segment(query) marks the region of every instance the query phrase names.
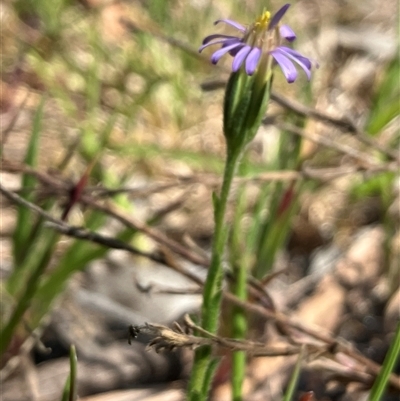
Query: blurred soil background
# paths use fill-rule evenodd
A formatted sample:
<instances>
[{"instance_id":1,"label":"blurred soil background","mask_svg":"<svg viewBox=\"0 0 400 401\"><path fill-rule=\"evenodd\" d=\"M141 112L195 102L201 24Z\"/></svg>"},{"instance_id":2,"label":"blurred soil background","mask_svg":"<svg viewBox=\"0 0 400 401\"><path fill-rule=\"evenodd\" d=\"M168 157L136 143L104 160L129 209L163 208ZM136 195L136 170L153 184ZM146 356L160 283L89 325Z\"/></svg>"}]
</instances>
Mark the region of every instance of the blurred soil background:
<instances>
[{"instance_id":1,"label":"blurred soil background","mask_svg":"<svg viewBox=\"0 0 400 401\"><path fill-rule=\"evenodd\" d=\"M168 325L199 309L201 298L198 285L177 271L182 267L202 280L206 270L195 260L208 258L213 230L211 194L220 184L224 158L222 126L223 84L229 76L229 60L223 60L217 67L209 65L210 52L197 53L203 37L214 32L213 22L219 18L231 18L244 24L251 21L263 7L260 1L194 0L181 1L53 0L1 1L1 185L47 210L59 220L71 199L71 192L84 176L84 200L72 205L67 217L68 224L124 240L143 255L98 245L57 233L54 227L43 225L42 238L56 238L39 290L51 287L53 272L64 271L55 295L44 312L38 299L33 298L1 361L1 396L3 401L59 401L69 372L69 346L74 343L78 357L78 395L85 401L183 400L192 357L190 349L158 353L146 350L147 336L128 344L127 326L149 322ZM319 63L309 86L304 76L289 86L276 68L273 97L265 123L246 153L232 197L230 219L234 221L241 185L246 185L242 218L246 226L259 217L254 211L261 190L279 188L286 196L296 190L296 207L285 225L284 236L262 287L274 309L306 326L349 343L375 364L382 364L400 317L400 242L399 111L398 2L391 0L344 1L294 1L284 20L299 34L294 47ZM296 400L309 390L318 401L365 400L374 378L365 366L346 354L307 356L303 362ZM8 279L19 286L14 273L25 258L33 259L39 250L16 249L16 227L39 227L34 212L20 221L16 204L2 196L0 254L2 289L2 317L5 321L16 300L6 292ZM298 356L249 358L245 392L246 401L281 399ZM281 343L287 334L270 320L254 318L252 339L273 345ZM287 163L282 170L277 160L282 132L301 141L297 163ZM229 400L229 357L224 357L213 388L213 400ZM26 163L35 124L40 124L36 160ZM390 386L384 399L398 400L399 387ZM283 3L271 0L268 9L277 10ZM109 212L117 208L122 219ZM302 334L290 334L300 340Z\"/></svg>"}]
</instances>

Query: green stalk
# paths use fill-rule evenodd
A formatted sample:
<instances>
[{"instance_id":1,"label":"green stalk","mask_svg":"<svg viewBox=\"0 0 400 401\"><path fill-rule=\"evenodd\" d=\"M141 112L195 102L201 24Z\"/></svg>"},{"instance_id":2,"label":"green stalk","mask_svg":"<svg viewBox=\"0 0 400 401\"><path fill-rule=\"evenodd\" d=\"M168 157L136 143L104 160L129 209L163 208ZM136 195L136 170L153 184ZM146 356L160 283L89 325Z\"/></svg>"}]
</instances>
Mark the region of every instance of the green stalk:
<instances>
[{"instance_id":1,"label":"green stalk","mask_svg":"<svg viewBox=\"0 0 400 401\"><path fill-rule=\"evenodd\" d=\"M244 148L252 141L266 112L269 98L272 73L271 69L272 57L268 56L262 57L256 73L252 76L247 75L243 69L232 73L228 81L225 93L223 120L223 128L227 146L227 156L222 187L220 197L214 196L214 214L215 228L211 262L204 288L201 320L202 328L214 334L217 332L222 295L222 285L223 279L222 260L228 232L225 226L225 215L228 197L232 181L239 160ZM211 363L211 347L203 346L196 351L191 379L189 385L188 397L189 401L206 401L211 384L213 370L216 366L215 362ZM244 369L243 357L236 356L238 363L237 368Z\"/></svg>"},{"instance_id":2,"label":"green stalk","mask_svg":"<svg viewBox=\"0 0 400 401\"><path fill-rule=\"evenodd\" d=\"M203 302L201 314L201 322L202 328L212 333L217 333L218 325L222 295L223 271L222 266L222 262L227 236L227 231L225 225L225 218L227 203L232 182L242 150L230 153L228 149L221 192L219 197L214 194L214 210L215 228L213 242L211 261L204 288L203 297ZM211 384L211 378L209 368L212 361L212 350L210 346L204 346L196 350L193 368L191 378L189 385L189 395L188 399L191 401L206 401ZM215 363L212 368L216 368ZM205 385L206 378L208 383Z\"/></svg>"},{"instance_id":3,"label":"green stalk","mask_svg":"<svg viewBox=\"0 0 400 401\"><path fill-rule=\"evenodd\" d=\"M244 234L243 229L242 219L245 213L247 203L246 190L246 185L243 185L235 204L235 217L233 223L232 231L230 235L229 249L230 263L232 267L233 279L230 285L230 291L243 301L247 301L247 282L248 272L247 268L250 264L250 260L252 256L250 249L243 243L243 239ZM232 356L232 372L231 377L232 401L242 401L242 388L245 376L246 368L246 354L242 351L235 351ZM230 310L232 323L230 336L236 339L245 339L248 327L247 317L243 308L237 306L233 306Z\"/></svg>"},{"instance_id":4,"label":"green stalk","mask_svg":"<svg viewBox=\"0 0 400 401\"><path fill-rule=\"evenodd\" d=\"M76 401L77 399L77 357L75 345L71 345L70 348L70 371L65 384L64 389L62 396L61 401Z\"/></svg>"},{"instance_id":5,"label":"green stalk","mask_svg":"<svg viewBox=\"0 0 400 401\"><path fill-rule=\"evenodd\" d=\"M396 332L386 356L382 367L374 383L369 396L369 401L377 401L381 400L389 381L392 372L399 358L400 354L400 324L398 322Z\"/></svg>"},{"instance_id":6,"label":"green stalk","mask_svg":"<svg viewBox=\"0 0 400 401\"><path fill-rule=\"evenodd\" d=\"M232 360L232 373L231 377L232 395L233 401L242 401L242 387L245 376L246 364L246 353L243 351L237 351L233 353ZM241 307L234 307L233 312L232 329L233 327L233 337L236 339L244 339L247 332L247 320L245 312ZM235 275L235 279L234 292L237 297L242 300L247 300L247 275L246 264L241 261L239 266L236 270Z\"/></svg>"}]
</instances>

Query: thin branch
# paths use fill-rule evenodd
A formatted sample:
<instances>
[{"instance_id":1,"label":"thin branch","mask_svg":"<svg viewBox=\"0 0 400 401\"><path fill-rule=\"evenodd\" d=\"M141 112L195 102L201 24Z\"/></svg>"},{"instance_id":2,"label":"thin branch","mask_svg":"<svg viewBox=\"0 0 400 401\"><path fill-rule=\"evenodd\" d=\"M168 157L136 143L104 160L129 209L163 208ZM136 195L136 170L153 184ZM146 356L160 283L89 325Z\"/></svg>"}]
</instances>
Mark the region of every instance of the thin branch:
<instances>
[{"instance_id":1,"label":"thin branch","mask_svg":"<svg viewBox=\"0 0 400 401\"><path fill-rule=\"evenodd\" d=\"M68 236L89 241L113 249L125 250L135 255L145 257L159 263L164 263L164 260L162 256L155 253L144 252L128 244L113 237L99 234L81 227L72 226L59 219L56 218L38 206L26 200L15 193L8 190L0 183L0 192L7 198L14 203L28 208L47 220L46 226Z\"/></svg>"},{"instance_id":2,"label":"thin branch","mask_svg":"<svg viewBox=\"0 0 400 401\"><path fill-rule=\"evenodd\" d=\"M144 285L135 279L136 288L141 292L149 295L156 294L180 295L197 295L202 293L202 289L200 287L192 288L177 288L162 286L158 284L151 283Z\"/></svg>"},{"instance_id":3,"label":"thin branch","mask_svg":"<svg viewBox=\"0 0 400 401\"><path fill-rule=\"evenodd\" d=\"M399 161L399 155L398 153L379 144L379 143L357 127L356 123L348 116L341 118L334 117L303 105L295 100L286 98L279 94L273 92L271 95L271 99L281 105L301 115L333 125L344 131L347 131L356 136L359 141L368 145L375 149L377 149L382 153L389 157L390 159Z\"/></svg>"},{"instance_id":4,"label":"thin branch","mask_svg":"<svg viewBox=\"0 0 400 401\"><path fill-rule=\"evenodd\" d=\"M328 137L308 132L297 127L291 124L283 123L279 123L275 125L282 130L298 135L318 144L320 144L338 151L362 162L367 168L371 166L373 167L377 165L373 158L369 155L362 152L348 145L332 140Z\"/></svg>"},{"instance_id":5,"label":"thin branch","mask_svg":"<svg viewBox=\"0 0 400 401\"><path fill-rule=\"evenodd\" d=\"M0 192L8 199L12 202L19 205L23 206L35 212L49 221L55 224L63 225L64 223L60 220L52 216L52 215L33 203L32 203L21 197L15 193L5 188L0 181Z\"/></svg>"},{"instance_id":6,"label":"thin branch","mask_svg":"<svg viewBox=\"0 0 400 401\"><path fill-rule=\"evenodd\" d=\"M193 252L186 247L182 246L179 242L175 241L158 231L124 212L114 205L104 205L97 202L92 198L88 196L82 196L81 202L86 205L91 207L97 210L102 211L108 215L113 217L117 220L125 225L125 226L141 232L158 243L167 247L177 254L198 265L207 266L209 262L206 258Z\"/></svg>"},{"instance_id":7,"label":"thin branch","mask_svg":"<svg viewBox=\"0 0 400 401\"><path fill-rule=\"evenodd\" d=\"M284 356L297 354L301 351L301 346L292 346L290 345L278 347L265 346L265 344L251 341L226 338L211 334L193 323L189 316L185 314L184 322L186 328L203 334L205 337L201 337L185 333L181 326L175 323L175 331L163 325L145 323L145 325L135 326L130 326L129 331L131 338L135 338L141 333L146 333L154 336L148 346L158 352L164 350L173 350L177 348L187 347L193 349L203 346L209 346L228 349L235 351L244 351L250 355L256 357L265 357ZM321 351L321 347L309 347L315 350Z\"/></svg>"},{"instance_id":8,"label":"thin branch","mask_svg":"<svg viewBox=\"0 0 400 401\"><path fill-rule=\"evenodd\" d=\"M163 263L163 259L155 253L151 253L139 250L139 249L128 244L114 237L102 235L98 233L88 230L82 227L77 227L66 224L60 225L61 220L56 223L47 223L46 226L55 230L59 232L64 235L75 238L80 239L86 240L100 245L105 246L111 249L123 250L127 251L132 254L139 256L145 257L154 261L158 263Z\"/></svg>"}]
</instances>

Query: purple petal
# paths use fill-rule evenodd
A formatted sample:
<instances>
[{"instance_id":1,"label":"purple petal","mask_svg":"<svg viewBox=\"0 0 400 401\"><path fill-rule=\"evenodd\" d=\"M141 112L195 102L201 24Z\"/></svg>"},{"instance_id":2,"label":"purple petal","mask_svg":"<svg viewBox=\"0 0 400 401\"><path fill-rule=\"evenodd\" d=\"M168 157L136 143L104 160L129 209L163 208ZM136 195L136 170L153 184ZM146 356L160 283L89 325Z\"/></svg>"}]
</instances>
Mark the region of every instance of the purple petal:
<instances>
[{"instance_id":1,"label":"purple petal","mask_svg":"<svg viewBox=\"0 0 400 401\"><path fill-rule=\"evenodd\" d=\"M204 39L202 43L203 45L208 43L213 40L218 38L233 39L237 39L237 37L229 35L217 34L214 34L210 35L205 38Z\"/></svg>"},{"instance_id":2,"label":"purple petal","mask_svg":"<svg viewBox=\"0 0 400 401\"><path fill-rule=\"evenodd\" d=\"M231 50L239 46L245 46L241 43L234 43L234 44L222 48L214 53L211 58L211 62L214 64L218 64L217 63L220 59L223 56Z\"/></svg>"},{"instance_id":3,"label":"purple petal","mask_svg":"<svg viewBox=\"0 0 400 401\"><path fill-rule=\"evenodd\" d=\"M286 53L296 58L306 65L308 69L311 69L312 68L312 64L310 59L302 55L298 52L288 47L284 46L279 46L279 49L283 50Z\"/></svg>"},{"instance_id":4,"label":"purple petal","mask_svg":"<svg viewBox=\"0 0 400 401\"><path fill-rule=\"evenodd\" d=\"M240 68L251 50L252 49L251 46L246 45L238 51L235 57L234 58L232 65L232 70L233 72L237 72Z\"/></svg>"},{"instance_id":5,"label":"purple petal","mask_svg":"<svg viewBox=\"0 0 400 401\"><path fill-rule=\"evenodd\" d=\"M311 76L311 69L312 65L310 60L292 49L284 47L280 47L275 50L277 50L281 52L281 53L297 63L300 67L302 67L305 72L307 76L308 80L310 80Z\"/></svg>"},{"instance_id":6,"label":"purple petal","mask_svg":"<svg viewBox=\"0 0 400 401\"><path fill-rule=\"evenodd\" d=\"M231 39L225 39L217 40L213 42L202 45L199 49L199 52L202 52L206 47L211 46L217 44L221 44L221 42L223 47L225 47L234 44L241 44L241 42L239 39L235 38Z\"/></svg>"},{"instance_id":7,"label":"purple petal","mask_svg":"<svg viewBox=\"0 0 400 401\"><path fill-rule=\"evenodd\" d=\"M269 30L271 30L276 27L290 6L290 4L286 4L279 10L278 10L272 18L269 24L268 29Z\"/></svg>"},{"instance_id":8,"label":"purple petal","mask_svg":"<svg viewBox=\"0 0 400 401\"><path fill-rule=\"evenodd\" d=\"M240 24L232 20L228 19L218 19L220 20L215 21L214 25L216 25L221 22L223 22L234 27L240 31L243 32L247 31L246 30L246 28Z\"/></svg>"},{"instance_id":9,"label":"purple petal","mask_svg":"<svg viewBox=\"0 0 400 401\"><path fill-rule=\"evenodd\" d=\"M233 57L235 57L239 51L240 51L241 47L236 47L238 48L235 48L229 51L229 54Z\"/></svg>"},{"instance_id":10,"label":"purple petal","mask_svg":"<svg viewBox=\"0 0 400 401\"><path fill-rule=\"evenodd\" d=\"M261 54L261 49L257 47L254 47L249 54L246 59L245 69L247 74L249 75L253 75L257 67Z\"/></svg>"},{"instance_id":11,"label":"purple petal","mask_svg":"<svg viewBox=\"0 0 400 401\"><path fill-rule=\"evenodd\" d=\"M296 35L292 29L287 25L284 25L280 26L280 36L284 38L290 42L294 41L296 39Z\"/></svg>"},{"instance_id":12,"label":"purple petal","mask_svg":"<svg viewBox=\"0 0 400 401\"><path fill-rule=\"evenodd\" d=\"M270 53L274 58L280 67L285 76L286 79L288 83L291 83L295 81L297 77L297 72L295 67L293 63L288 59L286 55L285 55L279 51L279 48L278 48L270 52Z\"/></svg>"},{"instance_id":13,"label":"purple petal","mask_svg":"<svg viewBox=\"0 0 400 401\"><path fill-rule=\"evenodd\" d=\"M227 42L221 47L225 47L230 45L231 44L239 42L239 43L243 45L243 46L238 46L238 47L233 49L229 51L229 54L233 57L237 56L236 55L240 50L244 45L243 41L241 40L235 42L232 40L227 40Z\"/></svg>"}]
</instances>

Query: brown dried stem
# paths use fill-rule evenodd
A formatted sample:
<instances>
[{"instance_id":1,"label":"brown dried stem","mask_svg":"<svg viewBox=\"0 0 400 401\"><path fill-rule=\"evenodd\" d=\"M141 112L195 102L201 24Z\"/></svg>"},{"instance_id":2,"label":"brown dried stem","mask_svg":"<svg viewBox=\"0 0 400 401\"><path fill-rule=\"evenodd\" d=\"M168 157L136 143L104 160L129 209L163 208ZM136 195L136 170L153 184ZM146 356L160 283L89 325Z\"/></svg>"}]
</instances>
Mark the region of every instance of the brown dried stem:
<instances>
[{"instance_id":1,"label":"brown dried stem","mask_svg":"<svg viewBox=\"0 0 400 401\"><path fill-rule=\"evenodd\" d=\"M233 351L244 351L250 355L256 357L269 356L267 357L292 355L300 353L301 347L289 345L278 347L265 346L265 344L251 341L225 338L213 334L194 324L188 315L185 315L184 322L186 328L204 335L200 337L187 333L175 322L175 331L165 326L156 324L147 324L139 326L131 326L129 330L131 337L135 337L140 333L147 333L155 336L149 344L149 347L154 347L157 352L164 350L172 350L176 348L188 347L192 349L202 346L209 346L229 349ZM316 347L310 347L310 350L316 351ZM319 352L322 347L318 347Z\"/></svg>"}]
</instances>

